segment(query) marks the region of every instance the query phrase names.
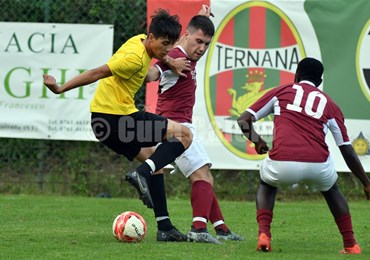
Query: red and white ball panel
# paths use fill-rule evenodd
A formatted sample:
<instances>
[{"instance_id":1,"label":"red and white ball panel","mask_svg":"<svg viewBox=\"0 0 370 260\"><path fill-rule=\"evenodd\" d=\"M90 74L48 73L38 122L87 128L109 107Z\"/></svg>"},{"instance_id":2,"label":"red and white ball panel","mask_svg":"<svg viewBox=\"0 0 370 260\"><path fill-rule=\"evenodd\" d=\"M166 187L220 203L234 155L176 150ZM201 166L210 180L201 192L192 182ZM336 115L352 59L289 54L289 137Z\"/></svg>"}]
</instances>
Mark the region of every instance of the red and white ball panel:
<instances>
[{"instance_id":1,"label":"red and white ball panel","mask_svg":"<svg viewBox=\"0 0 370 260\"><path fill-rule=\"evenodd\" d=\"M144 218L139 214L135 212L131 211L127 211L122 213L116 217L113 223L112 230L113 228L113 234L117 240L124 242L138 242L142 241L145 237L147 227Z\"/></svg>"}]
</instances>

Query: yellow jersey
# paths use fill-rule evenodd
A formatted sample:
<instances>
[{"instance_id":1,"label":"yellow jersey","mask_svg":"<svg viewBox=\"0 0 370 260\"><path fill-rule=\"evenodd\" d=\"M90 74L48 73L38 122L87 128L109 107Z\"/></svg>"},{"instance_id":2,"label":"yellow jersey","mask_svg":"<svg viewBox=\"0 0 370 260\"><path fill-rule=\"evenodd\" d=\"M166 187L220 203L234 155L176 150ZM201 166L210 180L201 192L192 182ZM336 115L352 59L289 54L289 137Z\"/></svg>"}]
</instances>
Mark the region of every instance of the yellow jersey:
<instances>
[{"instance_id":1,"label":"yellow jersey","mask_svg":"<svg viewBox=\"0 0 370 260\"><path fill-rule=\"evenodd\" d=\"M110 59L107 64L111 71L112 76L100 80L96 90L95 95L90 105L90 111L93 112L121 115L127 115L138 111L135 105L134 96L142 85L149 69L151 60L142 41L147 37L144 33L131 38L122 45Z\"/></svg>"}]
</instances>

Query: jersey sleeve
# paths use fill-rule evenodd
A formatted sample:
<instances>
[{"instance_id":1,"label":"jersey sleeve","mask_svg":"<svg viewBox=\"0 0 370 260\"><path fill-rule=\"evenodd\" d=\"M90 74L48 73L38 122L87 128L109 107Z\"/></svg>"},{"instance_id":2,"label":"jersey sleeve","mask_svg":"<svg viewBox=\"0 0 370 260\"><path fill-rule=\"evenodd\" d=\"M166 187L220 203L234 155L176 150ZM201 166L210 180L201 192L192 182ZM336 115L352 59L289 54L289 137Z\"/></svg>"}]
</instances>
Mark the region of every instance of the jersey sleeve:
<instances>
[{"instance_id":1,"label":"jersey sleeve","mask_svg":"<svg viewBox=\"0 0 370 260\"><path fill-rule=\"evenodd\" d=\"M333 136L337 146L346 145L351 144L348 136L346 127L344 123L344 117L339 107L333 104L332 107L332 116L333 117L328 120L328 127L331 132Z\"/></svg>"},{"instance_id":2,"label":"jersey sleeve","mask_svg":"<svg viewBox=\"0 0 370 260\"><path fill-rule=\"evenodd\" d=\"M111 71L113 75L115 75L125 79L129 79L135 74L141 70L143 66L142 61L142 59L137 55L133 53L129 53L122 58L116 59L108 62L107 64Z\"/></svg>"},{"instance_id":3,"label":"jersey sleeve","mask_svg":"<svg viewBox=\"0 0 370 260\"><path fill-rule=\"evenodd\" d=\"M159 77L161 79L162 79L165 71L170 70L170 68L162 62L161 61L157 61L155 64L155 66L158 70L160 74Z\"/></svg>"},{"instance_id":4,"label":"jersey sleeve","mask_svg":"<svg viewBox=\"0 0 370 260\"><path fill-rule=\"evenodd\" d=\"M158 69L160 74L159 78L160 80L160 84L158 85L162 86L167 84L171 84L164 89L167 89L173 86L177 81L179 77L170 67L162 62L163 61L158 60L155 64L155 65ZM173 48L168 54L171 58L176 59L180 57L179 55L179 51L177 48Z\"/></svg>"},{"instance_id":5,"label":"jersey sleeve","mask_svg":"<svg viewBox=\"0 0 370 260\"><path fill-rule=\"evenodd\" d=\"M275 95L275 89L272 89L266 93L259 99L246 110L251 113L254 117L256 121L269 115L269 114L274 112L274 109L275 103L279 101Z\"/></svg>"},{"instance_id":6,"label":"jersey sleeve","mask_svg":"<svg viewBox=\"0 0 370 260\"><path fill-rule=\"evenodd\" d=\"M158 69L159 70L161 75L163 74L163 71L169 70L169 67L162 62L158 60L155 64L155 65Z\"/></svg>"},{"instance_id":7,"label":"jersey sleeve","mask_svg":"<svg viewBox=\"0 0 370 260\"><path fill-rule=\"evenodd\" d=\"M172 69L167 65L162 62L163 61L158 60L155 64L155 65L158 69L160 73L160 78L162 77L164 72L166 71L170 71ZM179 54L179 51L176 47L172 49L167 55L174 59L181 57ZM174 74L176 73L174 72L173 72Z\"/></svg>"}]
</instances>

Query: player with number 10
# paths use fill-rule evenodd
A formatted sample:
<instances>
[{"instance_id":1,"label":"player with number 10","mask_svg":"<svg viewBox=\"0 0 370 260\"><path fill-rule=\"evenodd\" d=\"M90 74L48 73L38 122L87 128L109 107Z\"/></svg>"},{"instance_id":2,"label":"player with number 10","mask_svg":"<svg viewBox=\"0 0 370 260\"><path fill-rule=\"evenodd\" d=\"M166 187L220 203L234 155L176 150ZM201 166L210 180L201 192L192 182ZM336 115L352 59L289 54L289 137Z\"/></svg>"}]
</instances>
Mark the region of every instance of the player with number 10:
<instances>
[{"instance_id":1,"label":"player with number 10","mask_svg":"<svg viewBox=\"0 0 370 260\"><path fill-rule=\"evenodd\" d=\"M321 78L324 70L322 63L314 58L305 58L299 62L296 72L294 83L279 86L269 91L245 111L238 119L238 123L244 135L255 144L256 151L260 154L268 153L269 148L266 143L255 131L253 127L253 122L265 117L271 113L274 113L274 126L273 147L263 162L260 169L260 184L258 188L256 198L258 230L258 235L257 251L271 251L271 235L270 228L273 216L273 210L277 188L283 185L292 185L302 181L313 190L321 191L328 205L343 239L344 249L339 252L345 254L361 254L361 249L354 236L351 217L347 201L338 188L336 182L338 177L325 140L326 133L330 130L348 167L364 186L365 195L369 200L370 188L370 182L350 142L344 122L344 118L340 109L328 95L317 88L322 82Z\"/></svg>"}]
</instances>

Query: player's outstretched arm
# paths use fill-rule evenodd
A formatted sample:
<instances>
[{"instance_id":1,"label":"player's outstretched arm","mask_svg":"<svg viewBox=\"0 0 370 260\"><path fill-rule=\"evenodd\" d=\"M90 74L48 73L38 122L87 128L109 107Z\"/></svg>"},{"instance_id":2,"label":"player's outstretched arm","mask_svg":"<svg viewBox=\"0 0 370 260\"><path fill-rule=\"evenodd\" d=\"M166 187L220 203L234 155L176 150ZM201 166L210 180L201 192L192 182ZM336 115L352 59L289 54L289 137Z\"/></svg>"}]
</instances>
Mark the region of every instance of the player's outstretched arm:
<instances>
[{"instance_id":1,"label":"player's outstretched arm","mask_svg":"<svg viewBox=\"0 0 370 260\"><path fill-rule=\"evenodd\" d=\"M352 146L353 145L340 145L339 148L344 159L348 167L356 177L360 180L364 187L364 191L365 195L368 200L370 199L370 181L364 170L364 169L359 159Z\"/></svg>"},{"instance_id":2,"label":"player's outstretched arm","mask_svg":"<svg viewBox=\"0 0 370 260\"><path fill-rule=\"evenodd\" d=\"M168 55L165 58L164 64L165 64L174 72L180 76L185 77L187 77L185 73L183 73L187 71L191 71L191 69L190 63L187 59L183 57L174 59Z\"/></svg>"},{"instance_id":3,"label":"player's outstretched arm","mask_svg":"<svg viewBox=\"0 0 370 260\"><path fill-rule=\"evenodd\" d=\"M156 81L158 80L160 76L160 72L157 66L153 65L155 66L151 66L145 78L145 83L152 82L152 81Z\"/></svg>"},{"instance_id":4,"label":"player's outstretched arm","mask_svg":"<svg viewBox=\"0 0 370 260\"><path fill-rule=\"evenodd\" d=\"M86 71L83 73L71 79L61 86L60 86L56 83L56 79L53 76L49 75L43 75L44 81L45 86L49 88L52 92L56 94L60 94L70 90L78 87L87 85L97 81L103 78L111 76L112 74L108 66L106 64L97 68Z\"/></svg>"},{"instance_id":5,"label":"player's outstretched arm","mask_svg":"<svg viewBox=\"0 0 370 260\"><path fill-rule=\"evenodd\" d=\"M190 71L190 65L186 58L181 57L181 58L174 59L169 56L168 57L165 64L174 72L180 76L186 77L186 74L183 73L186 71ZM161 73L159 69L154 65L152 66L151 66L146 76L144 81L146 83L159 80ZM171 60L171 64L173 65L170 65L170 58Z\"/></svg>"},{"instance_id":6,"label":"player's outstretched arm","mask_svg":"<svg viewBox=\"0 0 370 260\"><path fill-rule=\"evenodd\" d=\"M212 14L211 9L208 5L204 4L203 4L199 12L198 11L198 15L203 15L209 17L211 16L214 17L213 12Z\"/></svg>"},{"instance_id":7,"label":"player's outstretched arm","mask_svg":"<svg viewBox=\"0 0 370 260\"><path fill-rule=\"evenodd\" d=\"M255 144L255 149L258 154L265 154L269 151L269 147L265 141L263 139L255 130L253 126L253 122L256 121L254 117L250 112L246 111L242 114L241 114L237 121L240 128L243 133L249 140Z\"/></svg>"}]
</instances>

